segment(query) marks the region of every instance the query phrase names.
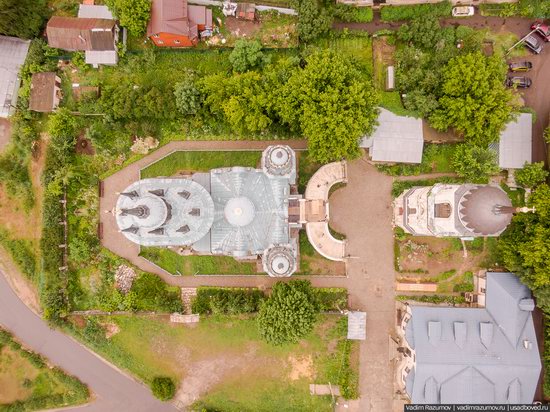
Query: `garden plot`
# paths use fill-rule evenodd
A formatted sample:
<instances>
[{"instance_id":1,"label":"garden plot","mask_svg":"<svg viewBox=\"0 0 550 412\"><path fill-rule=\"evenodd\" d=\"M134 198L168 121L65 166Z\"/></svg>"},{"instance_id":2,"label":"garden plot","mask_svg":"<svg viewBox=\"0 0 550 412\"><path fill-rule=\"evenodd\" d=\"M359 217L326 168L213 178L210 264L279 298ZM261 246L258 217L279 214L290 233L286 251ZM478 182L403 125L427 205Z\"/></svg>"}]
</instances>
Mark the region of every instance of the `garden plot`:
<instances>
[{"instance_id":1,"label":"garden plot","mask_svg":"<svg viewBox=\"0 0 550 412\"><path fill-rule=\"evenodd\" d=\"M437 293L459 293L473 290L473 274L485 267L492 252L491 245L487 245L483 238L479 238L471 242L466 242L469 255L465 256L459 239L403 236L395 240L396 269L399 273L398 281L402 282L425 283L437 283Z\"/></svg>"}]
</instances>

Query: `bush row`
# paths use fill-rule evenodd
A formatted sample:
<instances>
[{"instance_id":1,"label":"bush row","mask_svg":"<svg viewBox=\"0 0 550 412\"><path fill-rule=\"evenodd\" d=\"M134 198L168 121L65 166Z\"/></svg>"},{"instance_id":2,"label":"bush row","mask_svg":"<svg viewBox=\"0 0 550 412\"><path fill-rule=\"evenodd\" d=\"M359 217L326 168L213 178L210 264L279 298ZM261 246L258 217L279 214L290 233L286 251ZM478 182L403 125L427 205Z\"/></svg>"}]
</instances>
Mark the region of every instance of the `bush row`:
<instances>
[{"instance_id":1,"label":"bush row","mask_svg":"<svg viewBox=\"0 0 550 412\"><path fill-rule=\"evenodd\" d=\"M31 280L35 280L36 268L36 256L29 241L20 239L12 239L7 231L0 227L0 243L10 254L12 258L24 274L26 276Z\"/></svg>"},{"instance_id":2,"label":"bush row","mask_svg":"<svg viewBox=\"0 0 550 412\"><path fill-rule=\"evenodd\" d=\"M371 7L358 7L350 5L342 4L336 4L333 9L333 14L335 18L343 22L350 22L365 23L369 22L373 20L373 11Z\"/></svg>"},{"instance_id":3,"label":"bush row","mask_svg":"<svg viewBox=\"0 0 550 412\"><path fill-rule=\"evenodd\" d=\"M228 288L202 287L197 289L197 294L192 303L193 313L204 314L237 314L257 312L261 301L265 298L264 292L258 289L250 288Z\"/></svg>"},{"instance_id":4,"label":"bush row","mask_svg":"<svg viewBox=\"0 0 550 412\"><path fill-rule=\"evenodd\" d=\"M459 304L465 303L465 298L462 296L437 295L398 295L395 299L402 301L408 301L408 300L420 302L437 304L446 303L454 305Z\"/></svg>"},{"instance_id":5,"label":"bush row","mask_svg":"<svg viewBox=\"0 0 550 412\"><path fill-rule=\"evenodd\" d=\"M396 6L390 5L381 7L381 19L384 21L392 21L409 20L427 15L432 15L438 17L451 17L452 9L452 5L450 1L443 1L438 3L410 5Z\"/></svg>"},{"instance_id":6,"label":"bush row","mask_svg":"<svg viewBox=\"0 0 550 412\"><path fill-rule=\"evenodd\" d=\"M233 314L253 313L258 311L261 301L265 299L266 295L263 291L253 288L230 288L202 287L197 289L197 294L193 301L192 305L193 313L204 314ZM337 311L346 309L348 301L347 290L343 288L314 288L312 289L320 311Z\"/></svg>"},{"instance_id":7,"label":"bush row","mask_svg":"<svg viewBox=\"0 0 550 412\"><path fill-rule=\"evenodd\" d=\"M550 18L550 2L543 0L520 0L516 3L485 4L480 4L480 8L482 15L487 16L510 17L515 16L519 16L531 18Z\"/></svg>"}]
</instances>

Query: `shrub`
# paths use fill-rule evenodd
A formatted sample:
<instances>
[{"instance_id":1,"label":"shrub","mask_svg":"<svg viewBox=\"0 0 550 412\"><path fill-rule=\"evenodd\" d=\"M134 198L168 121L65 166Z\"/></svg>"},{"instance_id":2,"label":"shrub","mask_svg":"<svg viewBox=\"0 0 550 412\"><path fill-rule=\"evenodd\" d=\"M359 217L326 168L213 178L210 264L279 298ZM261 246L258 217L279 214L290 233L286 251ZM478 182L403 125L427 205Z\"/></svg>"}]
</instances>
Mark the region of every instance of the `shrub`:
<instances>
[{"instance_id":1,"label":"shrub","mask_svg":"<svg viewBox=\"0 0 550 412\"><path fill-rule=\"evenodd\" d=\"M171 399L174 397L176 389L174 381L169 377L154 377L151 383L151 389L154 396L161 400L166 401Z\"/></svg>"},{"instance_id":2,"label":"shrub","mask_svg":"<svg viewBox=\"0 0 550 412\"><path fill-rule=\"evenodd\" d=\"M515 179L518 184L524 187L529 188L533 188L538 185L545 182L548 176L549 172L545 168L544 162L538 162L536 163L526 163L523 168L515 171Z\"/></svg>"},{"instance_id":3,"label":"shrub","mask_svg":"<svg viewBox=\"0 0 550 412\"><path fill-rule=\"evenodd\" d=\"M457 174L469 181L477 183L486 183L491 175L497 174L500 170L496 159L496 154L492 149L477 146L470 144L463 144L458 146L453 159L453 164Z\"/></svg>"},{"instance_id":4,"label":"shrub","mask_svg":"<svg viewBox=\"0 0 550 412\"><path fill-rule=\"evenodd\" d=\"M259 40L253 40L239 39L235 44L235 46L229 57L232 66L235 71L241 73L260 67L266 62L266 57L262 51L262 46Z\"/></svg>"},{"instance_id":5,"label":"shrub","mask_svg":"<svg viewBox=\"0 0 550 412\"><path fill-rule=\"evenodd\" d=\"M309 281L299 280L292 280L287 283L279 282L274 285L272 292L268 299L262 302L257 319L261 336L269 343L275 345L280 345L286 343L296 343L300 339L311 332L315 323L319 309L315 293Z\"/></svg>"},{"instance_id":6,"label":"shrub","mask_svg":"<svg viewBox=\"0 0 550 412\"><path fill-rule=\"evenodd\" d=\"M121 26L126 27L132 36L139 37L145 33L150 14L151 2L148 0L106 0L105 2L109 8L120 21Z\"/></svg>"},{"instance_id":7,"label":"shrub","mask_svg":"<svg viewBox=\"0 0 550 412\"><path fill-rule=\"evenodd\" d=\"M350 5L344 4L337 4L334 6L333 13L334 17L343 22L355 22L364 23L369 22L373 20L373 11L371 7L358 7Z\"/></svg>"},{"instance_id":8,"label":"shrub","mask_svg":"<svg viewBox=\"0 0 550 412\"><path fill-rule=\"evenodd\" d=\"M340 311L348 309L348 296L347 289L343 288L313 288L316 297L318 306L321 311Z\"/></svg>"},{"instance_id":9,"label":"shrub","mask_svg":"<svg viewBox=\"0 0 550 412\"><path fill-rule=\"evenodd\" d=\"M188 74L182 81L175 84L174 89L174 93L177 107L181 114L196 114L201 107L203 99L202 93L197 86L193 74Z\"/></svg>"},{"instance_id":10,"label":"shrub","mask_svg":"<svg viewBox=\"0 0 550 412\"><path fill-rule=\"evenodd\" d=\"M202 287L197 290L197 295L194 299L192 305L193 313L206 314L237 314L257 312L259 308L260 303L265 297L264 293L258 289L248 288L228 288Z\"/></svg>"},{"instance_id":11,"label":"shrub","mask_svg":"<svg viewBox=\"0 0 550 412\"><path fill-rule=\"evenodd\" d=\"M427 4L396 6L383 6L381 10L381 19L384 21L389 21L410 20L417 17L428 15L432 15L438 17L451 17L452 5L450 1L443 1L439 3Z\"/></svg>"},{"instance_id":12,"label":"shrub","mask_svg":"<svg viewBox=\"0 0 550 412\"><path fill-rule=\"evenodd\" d=\"M158 276L148 273L143 273L134 280L131 291L135 294L132 300L133 307L129 308L133 310L152 311L181 312L183 308L182 305L179 288L169 286Z\"/></svg>"}]
</instances>

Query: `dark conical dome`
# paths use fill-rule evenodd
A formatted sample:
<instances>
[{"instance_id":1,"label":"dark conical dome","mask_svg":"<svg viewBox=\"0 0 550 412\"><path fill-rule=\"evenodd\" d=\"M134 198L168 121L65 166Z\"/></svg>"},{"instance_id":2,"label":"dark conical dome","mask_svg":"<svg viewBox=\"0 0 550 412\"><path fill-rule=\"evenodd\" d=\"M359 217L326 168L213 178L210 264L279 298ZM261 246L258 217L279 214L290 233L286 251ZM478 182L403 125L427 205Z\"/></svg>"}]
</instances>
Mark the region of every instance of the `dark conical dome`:
<instances>
[{"instance_id":1,"label":"dark conical dome","mask_svg":"<svg viewBox=\"0 0 550 412\"><path fill-rule=\"evenodd\" d=\"M512 204L507 194L500 187L487 185L481 185L473 188L464 194L460 200L459 205L460 218L465 227L472 232L478 235L483 235L487 236L500 234L509 224L511 220L513 211Z\"/></svg>"}]
</instances>

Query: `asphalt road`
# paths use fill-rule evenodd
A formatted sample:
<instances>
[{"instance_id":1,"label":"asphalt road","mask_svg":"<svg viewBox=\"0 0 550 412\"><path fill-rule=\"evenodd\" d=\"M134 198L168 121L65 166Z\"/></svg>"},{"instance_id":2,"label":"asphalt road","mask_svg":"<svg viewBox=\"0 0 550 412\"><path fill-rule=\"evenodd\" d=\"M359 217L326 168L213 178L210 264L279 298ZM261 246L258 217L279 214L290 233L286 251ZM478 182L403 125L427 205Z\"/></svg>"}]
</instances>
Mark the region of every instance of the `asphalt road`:
<instances>
[{"instance_id":1,"label":"asphalt road","mask_svg":"<svg viewBox=\"0 0 550 412\"><path fill-rule=\"evenodd\" d=\"M80 411L92 412L154 412L173 411L177 410L171 404L163 403L154 398L149 389L113 367L68 336L56 330L52 329L38 316L29 309L15 294L6 280L4 274L0 270L0 325L14 334L26 347L43 355L53 364L59 367L88 385L95 399L90 404L72 409Z\"/></svg>"}]
</instances>

